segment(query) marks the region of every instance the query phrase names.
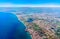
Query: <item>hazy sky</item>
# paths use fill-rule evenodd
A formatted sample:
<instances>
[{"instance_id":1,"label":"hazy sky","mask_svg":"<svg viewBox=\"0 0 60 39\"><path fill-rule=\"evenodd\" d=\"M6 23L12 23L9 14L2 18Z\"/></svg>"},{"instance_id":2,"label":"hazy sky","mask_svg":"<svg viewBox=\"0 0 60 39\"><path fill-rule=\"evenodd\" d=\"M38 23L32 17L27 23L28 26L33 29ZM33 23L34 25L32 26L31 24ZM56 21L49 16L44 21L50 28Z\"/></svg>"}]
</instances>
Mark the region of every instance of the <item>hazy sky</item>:
<instances>
[{"instance_id":1,"label":"hazy sky","mask_svg":"<svg viewBox=\"0 0 60 39\"><path fill-rule=\"evenodd\" d=\"M27 6L31 5L35 6L33 5L38 6L43 5L44 7L47 6L49 7L54 6L52 7L59 6L60 8L60 0L0 0L0 7L3 7L1 6L6 7L4 6L9 7L13 7L11 6L16 7L16 6L20 7L20 5L25 5L23 6L27 5Z\"/></svg>"},{"instance_id":2,"label":"hazy sky","mask_svg":"<svg viewBox=\"0 0 60 39\"><path fill-rule=\"evenodd\" d=\"M16 4L60 4L60 0L0 0L0 4L5 3Z\"/></svg>"}]
</instances>

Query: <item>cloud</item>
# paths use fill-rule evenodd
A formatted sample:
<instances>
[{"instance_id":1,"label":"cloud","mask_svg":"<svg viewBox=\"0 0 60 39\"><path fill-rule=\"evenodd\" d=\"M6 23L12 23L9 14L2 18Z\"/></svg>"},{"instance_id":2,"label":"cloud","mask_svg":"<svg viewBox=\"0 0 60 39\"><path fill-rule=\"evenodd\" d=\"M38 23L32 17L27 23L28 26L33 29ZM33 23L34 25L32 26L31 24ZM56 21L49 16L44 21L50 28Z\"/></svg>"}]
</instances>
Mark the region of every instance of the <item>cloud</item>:
<instances>
[{"instance_id":1,"label":"cloud","mask_svg":"<svg viewBox=\"0 0 60 39\"><path fill-rule=\"evenodd\" d=\"M46 4L34 5L28 5L16 4L4 3L6 4L0 4L0 7L60 7L60 5L54 4Z\"/></svg>"}]
</instances>

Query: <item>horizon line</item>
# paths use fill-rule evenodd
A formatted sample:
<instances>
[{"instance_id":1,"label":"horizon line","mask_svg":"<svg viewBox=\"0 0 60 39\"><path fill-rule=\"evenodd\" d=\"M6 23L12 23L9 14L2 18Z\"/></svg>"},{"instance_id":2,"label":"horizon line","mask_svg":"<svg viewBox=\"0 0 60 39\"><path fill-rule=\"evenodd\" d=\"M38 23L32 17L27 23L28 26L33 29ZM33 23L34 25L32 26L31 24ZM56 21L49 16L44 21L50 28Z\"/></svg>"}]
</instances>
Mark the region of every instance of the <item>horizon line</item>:
<instances>
[{"instance_id":1,"label":"horizon line","mask_svg":"<svg viewBox=\"0 0 60 39\"><path fill-rule=\"evenodd\" d=\"M37 5L29 5L17 4L0 4L0 7L60 7L60 5L49 4L45 4Z\"/></svg>"}]
</instances>

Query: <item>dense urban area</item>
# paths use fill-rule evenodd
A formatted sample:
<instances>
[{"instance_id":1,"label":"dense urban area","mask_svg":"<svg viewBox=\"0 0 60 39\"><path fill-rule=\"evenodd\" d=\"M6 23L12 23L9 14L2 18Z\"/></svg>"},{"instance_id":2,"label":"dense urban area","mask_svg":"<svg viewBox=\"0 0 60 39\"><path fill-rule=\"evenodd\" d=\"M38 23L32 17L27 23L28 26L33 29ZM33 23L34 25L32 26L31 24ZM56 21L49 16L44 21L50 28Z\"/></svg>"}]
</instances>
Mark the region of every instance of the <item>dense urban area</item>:
<instances>
[{"instance_id":1,"label":"dense urban area","mask_svg":"<svg viewBox=\"0 0 60 39\"><path fill-rule=\"evenodd\" d=\"M22 22L26 25L28 30L30 33L32 37L32 39L60 39L60 18L58 18L54 16L55 17L48 15L50 14L41 14L35 13L37 14L33 14L29 15L30 14L26 15L18 15L18 16Z\"/></svg>"},{"instance_id":2,"label":"dense urban area","mask_svg":"<svg viewBox=\"0 0 60 39\"><path fill-rule=\"evenodd\" d=\"M33 39L60 39L60 7L56 8L58 7L22 7L14 8L16 7L12 8L14 7L10 8L0 8L0 11L3 12L7 12L11 13L16 14L20 21L26 26L27 30L28 31L29 31L32 38Z\"/></svg>"}]
</instances>

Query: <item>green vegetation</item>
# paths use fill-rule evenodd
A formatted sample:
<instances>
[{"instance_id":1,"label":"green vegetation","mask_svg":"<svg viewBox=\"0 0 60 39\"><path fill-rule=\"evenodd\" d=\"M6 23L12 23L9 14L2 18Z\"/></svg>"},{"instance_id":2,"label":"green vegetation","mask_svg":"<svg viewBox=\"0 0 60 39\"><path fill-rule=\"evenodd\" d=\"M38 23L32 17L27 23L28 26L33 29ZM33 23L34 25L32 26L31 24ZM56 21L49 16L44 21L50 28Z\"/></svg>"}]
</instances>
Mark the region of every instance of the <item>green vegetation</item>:
<instances>
[{"instance_id":1,"label":"green vegetation","mask_svg":"<svg viewBox=\"0 0 60 39\"><path fill-rule=\"evenodd\" d=\"M45 20L43 18L39 18L39 20Z\"/></svg>"},{"instance_id":2,"label":"green vegetation","mask_svg":"<svg viewBox=\"0 0 60 39\"><path fill-rule=\"evenodd\" d=\"M41 30L39 26L40 25L38 25L34 23L33 22L34 27L33 25L33 29L37 31L40 30Z\"/></svg>"},{"instance_id":3,"label":"green vegetation","mask_svg":"<svg viewBox=\"0 0 60 39\"><path fill-rule=\"evenodd\" d=\"M48 38L44 38L42 39L46 39Z\"/></svg>"},{"instance_id":4,"label":"green vegetation","mask_svg":"<svg viewBox=\"0 0 60 39\"><path fill-rule=\"evenodd\" d=\"M39 33L39 36L41 36L45 35L41 28L38 26L40 25L38 25L34 23L33 22L34 27L33 25L33 29Z\"/></svg>"},{"instance_id":5,"label":"green vegetation","mask_svg":"<svg viewBox=\"0 0 60 39\"><path fill-rule=\"evenodd\" d=\"M59 25L58 27L60 26L60 23L60 22L56 22L57 25Z\"/></svg>"},{"instance_id":6,"label":"green vegetation","mask_svg":"<svg viewBox=\"0 0 60 39\"><path fill-rule=\"evenodd\" d=\"M56 33L56 34L60 39L60 27L58 27Z\"/></svg>"},{"instance_id":7,"label":"green vegetation","mask_svg":"<svg viewBox=\"0 0 60 39\"><path fill-rule=\"evenodd\" d=\"M56 35L60 38L60 22L57 23L58 27L57 25Z\"/></svg>"}]
</instances>

